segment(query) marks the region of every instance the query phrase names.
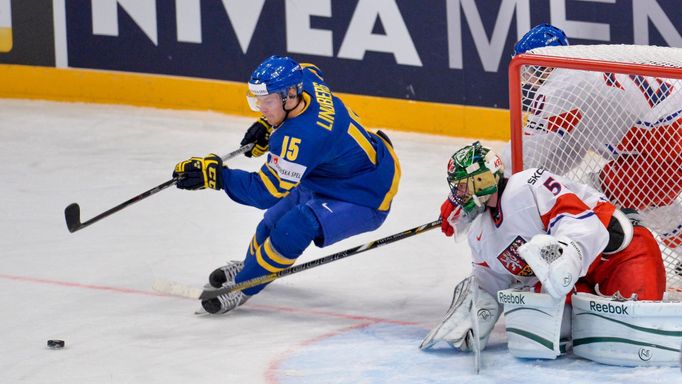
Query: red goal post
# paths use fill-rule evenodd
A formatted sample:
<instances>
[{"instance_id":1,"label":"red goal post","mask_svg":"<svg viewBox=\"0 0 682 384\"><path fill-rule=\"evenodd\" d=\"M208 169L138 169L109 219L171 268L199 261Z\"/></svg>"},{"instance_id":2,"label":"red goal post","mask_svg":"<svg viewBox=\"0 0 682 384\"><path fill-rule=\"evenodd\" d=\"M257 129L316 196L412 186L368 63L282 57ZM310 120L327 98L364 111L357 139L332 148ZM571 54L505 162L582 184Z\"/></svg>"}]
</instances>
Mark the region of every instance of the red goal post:
<instances>
[{"instance_id":1,"label":"red goal post","mask_svg":"<svg viewBox=\"0 0 682 384\"><path fill-rule=\"evenodd\" d=\"M682 48L624 45L594 45L539 48L513 58L509 67L509 86L512 169L515 173L525 168L542 166L572 179L589 184L605 193L610 200L619 207L636 209L641 215L643 223L654 232L661 247L667 272L668 290L682 292Z\"/></svg>"}]
</instances>

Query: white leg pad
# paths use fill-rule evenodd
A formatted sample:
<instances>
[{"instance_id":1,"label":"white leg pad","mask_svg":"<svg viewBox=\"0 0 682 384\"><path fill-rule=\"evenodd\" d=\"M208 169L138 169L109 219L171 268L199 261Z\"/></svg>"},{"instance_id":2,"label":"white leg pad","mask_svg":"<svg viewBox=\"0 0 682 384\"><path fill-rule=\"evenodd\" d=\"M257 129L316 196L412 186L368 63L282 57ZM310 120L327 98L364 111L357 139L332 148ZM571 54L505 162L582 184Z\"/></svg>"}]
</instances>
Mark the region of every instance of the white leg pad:
<instances>
[{"instance_id":1,"label":"white leg pad","mask_svg":"<svg viewBox=\"0 0 682 384\"><path fill-rule=\"evenodd\" d=\"M442 322L432 329L422 342L419 348L423 350L430 348L440 341L444 341L454 348L464 351L473 350L478 353L485 348L489 336L500 315L500 306L492 295L481 289L478 285L475 276L471 275L459 283L455 288L452 303Z\"/></svg>"},{"instance_id":2,"label":"white leg pad","mask_svg":"<svg viewBox=\"0 0 682 384\"><path fill-rule=\"evenodd\" d=\"M509 352L515 357L524 358L555 359L562 353L561 342L561 328L565 304L563 300L557 300L548 294L507 289L498 291L497 296L498 302L504 305L504 311Z\"/></svg>"},{"instance_id":3,"label":"white leg pad","mask_svg":"<svg viewBox=\"0 0 682 384\"><path fill-rule=\"evenodd\" d=\"M630 301L616 301L610 298L584 293L578 293L572 297L573 313L573 350L575 355L604 364L627 366L680 366L680 346L682 342L682 302Z\"/></svg>"}]
</instances>

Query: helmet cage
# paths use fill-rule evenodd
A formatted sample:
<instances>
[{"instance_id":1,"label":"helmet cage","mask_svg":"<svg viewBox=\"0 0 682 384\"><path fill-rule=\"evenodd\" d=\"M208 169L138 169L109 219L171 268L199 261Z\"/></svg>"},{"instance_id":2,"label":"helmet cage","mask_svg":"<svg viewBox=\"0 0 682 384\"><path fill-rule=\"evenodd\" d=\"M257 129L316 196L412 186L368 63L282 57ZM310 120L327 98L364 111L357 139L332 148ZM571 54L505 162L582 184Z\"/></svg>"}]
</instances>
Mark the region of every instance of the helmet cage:
<instances>
[{"instance_id":1,"label":"helmet cage","mask_svg":"<svg viewBox=\"0 0 682 384\"><path fill-rule=\"evenodd\" d=\"M448 165L448 175L447 179L453 199L457 204L461 206L465 213L469 214L475 211L481 211L485 209L484 205L493 193L498 192L498 183L503 171L499 157L493 152L481 146L480 142L476 142L461 149L452 156Z\"/></svg>"}]
</instances>

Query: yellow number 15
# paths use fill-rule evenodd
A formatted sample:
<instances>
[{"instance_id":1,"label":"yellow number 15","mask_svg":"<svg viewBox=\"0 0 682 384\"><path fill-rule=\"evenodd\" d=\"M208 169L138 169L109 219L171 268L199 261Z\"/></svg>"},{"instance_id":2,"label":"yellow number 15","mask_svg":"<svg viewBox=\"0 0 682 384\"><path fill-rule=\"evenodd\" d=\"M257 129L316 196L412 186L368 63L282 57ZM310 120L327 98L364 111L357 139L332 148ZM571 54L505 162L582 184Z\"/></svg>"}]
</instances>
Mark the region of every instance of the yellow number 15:
<instances>
[{"instance_id":1,"label":"yellow number 15","mask_svg":"<svg viewBox=\"0 0 682 384\"><path fill-rule=\"evenodd\" d=\"M285 158L290 161L294 161L298 156L299 146L301 139L297 138L290 138L289 136L285 136L283 142L282 147L282 151L280 155L281 158Z\"/></svg>"}]
</instances>

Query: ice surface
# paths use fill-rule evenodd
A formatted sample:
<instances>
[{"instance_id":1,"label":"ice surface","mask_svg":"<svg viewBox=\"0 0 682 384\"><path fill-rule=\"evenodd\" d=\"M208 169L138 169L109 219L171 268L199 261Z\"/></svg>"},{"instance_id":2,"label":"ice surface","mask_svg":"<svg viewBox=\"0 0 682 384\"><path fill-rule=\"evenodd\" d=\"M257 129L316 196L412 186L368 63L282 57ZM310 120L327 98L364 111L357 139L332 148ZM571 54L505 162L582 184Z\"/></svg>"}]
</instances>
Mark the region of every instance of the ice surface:
<instances>
[{"instance_id":1,"label":"ice surface","mask_svg":"<svg viewBox=\"0 0 682 384\"><path fill-rule=\"evenodd\" d=\"M682 382L679 368L625 368L605 366L568 356L551 362L517 360L506 352L503 323L498 325L482 358L482 374L472 375L472 356L444 347L429 353L418 351L419 341L447 310L453 285L470 272L470 255L464 243L456 245L436 230L274 282L271 286L234 313L220 317L197 317L193 313L199 304L190 300L158 295L150 287L158 277L201 287L212 269L231 259L241 259L262 212L232 203L222 192L166 190L71 235L64 224L63 209L71 202L79 202L84 221L170 178L175 162L191 156L234 151L251 119L208 113L170 111L119 106L0 100L0 197L0 309L0 383L446 383L665 383ZM327 249L310 248L300 260L306 261L434 220L447 190L444 178L447 159L456 148L469 140L388 131L402 163L403 179L391 215L379 230L343 241ZM239 157L228 165L256 171L262 161ZM47 350L47 339L65 339L65 350ZM486 143L498 148L502 143Z\"/></svg>"}]
</instances>

